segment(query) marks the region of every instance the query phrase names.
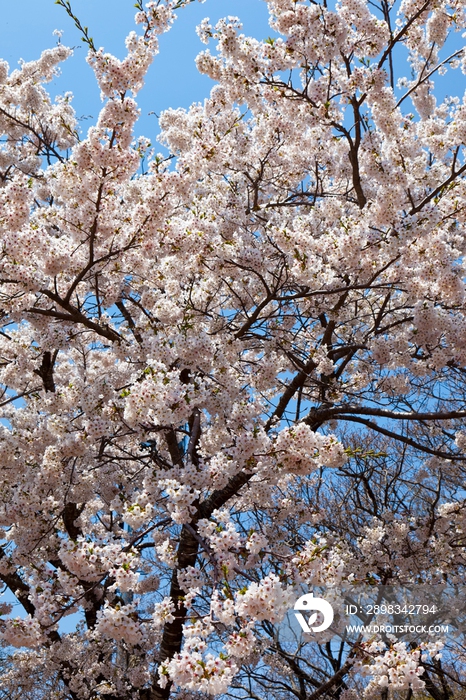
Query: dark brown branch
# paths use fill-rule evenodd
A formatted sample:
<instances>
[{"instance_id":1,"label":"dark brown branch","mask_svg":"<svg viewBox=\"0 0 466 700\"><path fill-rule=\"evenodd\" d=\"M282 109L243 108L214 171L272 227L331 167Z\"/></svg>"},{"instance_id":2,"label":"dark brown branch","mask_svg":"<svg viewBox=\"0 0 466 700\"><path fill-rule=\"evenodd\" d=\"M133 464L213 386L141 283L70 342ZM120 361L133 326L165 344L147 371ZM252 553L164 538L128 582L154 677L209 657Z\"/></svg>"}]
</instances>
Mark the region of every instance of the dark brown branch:
<instances>
[{"instance_id":1,"label":"dark brown branch","mask_svg":"<svg viewBox=\"0 0 466 700\"><path fill-rule=\"evenodd\" d=\"M3 582L17 598L27 613L33 617L35 612L35 607L29 598L30 588L22 579L17 572L12 572L10 573L1 573L0 578ZM0 546L0 560L1 560L7 557L4 551Z\"/></svg>"},{"instance_id":2,"label":"dark brown branch","mask_svg":"<svg viewBox=\"0 0 466 700\"><path fill-rule=\"evenodd\" d=\"M56 359L58 354L58 350L54 350L53 355L49 350L43 353L41 365L39 368L33 370L35 374L41 377L45 391L48 392L55 392L55 386L53 372Z\"/></svg>"},{"instance_id":3,"label":"dark brown branch","mask_svg":"<svg viewBox=\"0 0 466 700\"><path fill-rule=\"evenodd\" d=\"M187 453L188 458L194 463L197 464L198 462L197 450L196 450L201 434L201 425L200 421L201 417L201 413L199 409L195 408L191 417L190 422L190 431L191 433Z\"/></svg>"},{"instance_id":4,"label":"dark brown branch","mask_svg":"<svg viewBox=\"0 0 466 700\"><path fill-rule=\"evenodd\" d=\"M21 398L25 396L28 396L37 392L41 390L43 388L39 386L38 386L34 388L33 389L16 394L3 401L0 402L0 407L2 407Z\"/></svg>"},{"instance_id":5,"label":"dark brown branch","mask_svg":"<svg viewBox=\"0 0 466 700\"><path fill-rule=\"evenodd\" d=\"M443 459L459 461L466 461L466 456L462 456L437 450L417 442L409 437L394 432L385 428L373 421L365 419L352 415L347 415L341 419L361 424L371 429L395 440L408 445L422 452L436 456Z\"/></svg>"},{"instance_id":6,"label":"dark brown branch","mask_svg":"<svg viewBox=\"0 0 466 700\"><path fill-rule=\"evenodd\" d=\"M169 451L173 466L181 465L183 460L183 455L178 443L176 432L173 428L169 428L164 434L167 445Z\"/></svg>"},{"instance_id":7,"label":"dark brown branch","mask_svg":"<svg viewBox=\"0 0 466 700\"><path fill-rule=\"evenodd\" d=\"M436 188L420 202L417 206L412 208L408 214L412 215L422 210L422 208L438 195L441 193L444 188L445 188L466 171L466 164L456 171L453 171L450 177L448 178Z\"/></svg>"},{"instance_id":8,"label":"dark brown branch","mask_svg":"<svg viewBox=\"0 0 466 700\"><path fill-rule=\"evenodd\" d=\"M171 599L177 607L173 622L165 624L162 637L159 660L161 662L171 657L180 651L183 638L183 627L188 611L183 601L185 592L180 586L177 575L178 571L195 565L199 548L199 544L190 527L184 525L181 532L180 541L177 553L177 567L173 572L169 594ZM171 682L163 689L154 683L150 696L151 700L168 700L171 690Z\"/></svg>"},{"instance_id":9,"label":"dark brown branch","mask_svg":"<svg viewBox=\"0 0 466 700\"><path fill-rule=\"evenodd\" d=\"M93 322L72 305L70 303L65 307L68 313L61 312L54 309L44 309L33 307L26 310L28 314L35 314L63 320L75 324L82 324L87 328L94 331L100 336L105 338L113 342L121 342L122 338L119 334L107 325L103 326ZM59 304L63 300L59 299L57 300L52 292L44 291L44 293Z\"/></svg>"},{"instance_id":10,"label":"dark brown branch","mask_svg":"<svg viewBox=\"0 0 466 700\"><path fill-rule=\"evenodd\" d=\"M84 504L78 507L77 503L68 502L65 506L62 515L63 522L66 530L72 541L76 541L79 535L82 534L81 528L75 525L75 521L80 515L84 509Z\"/></svg>"},{"instance_id":11,"label":"dark brown branch","mask_svg":"<svg viewBox=\"0 0 466 700\"><path fill-rule=\"evenodd\" d=\"M300 389L304 384L306 380L317 365L313 360L309 360L304 367L303 370L296 374L292 381L289 383L281 397L275 410L267 422L265 428L267 432L275 421L279 421L282 417L289 403L298 389Z\"/></svg>"},{"instance_id":12,"label":"dark brown branch","mask_svg":"<svg viewBox=\"0 0 466 700\"><path fill-rule=\"evenodd\" d=\"M143 341L142 337L138 331L131 315L125 306L122 300L118 300L115 304L118 309L127 322L130 329L132 333L138 344L142 345Z\"/></svg>"},{"instance_id":13,"label":"dark brown branch","mask_svg":"<svg viewBox=\"0 0 466 700\"><path fill-rule=\"evenodd\" d=\"M327 408L320 408L311 410L303 422L310 424L316 420L320 421L347 415L365 415L389 418L395 420L427 421L434 420L448 420L466 418L466 411L424 412L408 412L394 411L367 406L346 405Z\"/></svg>"}]
</instances>

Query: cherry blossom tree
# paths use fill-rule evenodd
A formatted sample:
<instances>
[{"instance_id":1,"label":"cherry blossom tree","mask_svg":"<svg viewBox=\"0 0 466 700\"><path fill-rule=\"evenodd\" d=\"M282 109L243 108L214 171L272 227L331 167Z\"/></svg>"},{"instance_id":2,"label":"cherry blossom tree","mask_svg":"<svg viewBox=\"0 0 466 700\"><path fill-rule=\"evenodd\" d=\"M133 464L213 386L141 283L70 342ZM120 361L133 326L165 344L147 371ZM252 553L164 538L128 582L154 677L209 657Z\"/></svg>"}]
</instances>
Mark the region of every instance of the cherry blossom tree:
<instances>
[{"instance_id":1,"label":"cherry blossom tree","mask_svg":"<svg viewBox=\"0 0 466 700\"><path fill-rule=\"evenodd\" d=\"M1 604L0 635L7 654L1 673L1 697L71 700L191 700L213 696L259 699L454 698L466 687L460 642L441 659L442 639L421 644L382 640L300 645L292 654L281 643L276 631L304 585L461 583L465 574L466 318L464 267L466 204L466 101L463 96L466 56L461 37L466 28L464 0L339 1L267 0L273 37L263 41L244 36L237 17L199 25L198 34L210 48L198 55L197 67L215 82L209 98L187 110L171 109L160 116L162 154L133 132L139 115L135 98L157 51L157 36L168 30L184 0L137 1L136 31L129 32L123 61L96 47L67 0L57 0L82 31L103 104L97 123L82 137L69 93L52 102L46 86L72 51L60 44L15 71L0 62L1 398L0 578L8 595ZM14 595L23 611L11 608Z\"/></svg>"}]
</instances>

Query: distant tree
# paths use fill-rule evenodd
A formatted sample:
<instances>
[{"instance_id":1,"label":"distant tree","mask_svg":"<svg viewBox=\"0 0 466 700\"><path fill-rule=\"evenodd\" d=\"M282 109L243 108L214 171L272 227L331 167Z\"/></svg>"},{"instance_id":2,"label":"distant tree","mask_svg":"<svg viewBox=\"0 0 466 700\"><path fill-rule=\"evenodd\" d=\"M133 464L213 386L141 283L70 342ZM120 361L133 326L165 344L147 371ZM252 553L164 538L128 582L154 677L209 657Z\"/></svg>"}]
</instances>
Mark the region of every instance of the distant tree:
<instances>
[{"instance_id":1,"label":"distant tree","mask_svg":"<svg viewBox=\"0 0 466 700\"><path fill-rule=\"evenodd\" d=\"M149 140L132 135L139 113L135 100L157 49L157 35L168 29L182 0L137 1L139 33L129 33L123 61L97 48L66 0L58 0L80 28L104 103L98 119L82 140L69 95L52 101L45 87L72 51L60 44L12 72L0 62L0 315L0 380L3 386L0 473L0 580L25 610L18 618L6 601L1 607L0 632L7 654L0 678L0 697L7 699L193 700L207 696L274 700L456 698L465 687L463 639L448 639L441 659L442 641L426 638L422 646L380 637L283 647L278 628L305 584L338 587L344 584L462 584L465 575L466 315L465 290L466 102L462 97L466 55L458 33L466 30L465 3L460 0L404 0L400 3L340 0L334 8L312 0L268 0L274 37L261 42L241 35L239 20L229 17L212 27L206 19L198 29L202 41L217 40L217 55L201 52L196 65L217 83L206 102L160 115L161 140L170 156L154 153ZM462 83L459 96L445 97L442 77L447 71ZM62 620L76 613L75 631L63 631Z\"/></svg>"}]
</instances>

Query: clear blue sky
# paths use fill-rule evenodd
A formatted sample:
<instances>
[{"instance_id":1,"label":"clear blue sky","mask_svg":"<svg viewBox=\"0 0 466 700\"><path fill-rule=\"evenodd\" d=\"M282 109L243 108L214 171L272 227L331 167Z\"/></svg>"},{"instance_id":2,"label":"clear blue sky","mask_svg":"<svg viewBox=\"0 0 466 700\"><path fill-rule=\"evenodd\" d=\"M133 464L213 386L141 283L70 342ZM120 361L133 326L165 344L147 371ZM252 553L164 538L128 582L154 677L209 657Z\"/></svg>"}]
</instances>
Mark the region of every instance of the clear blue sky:
<instances>
[{"instance_id":1,"label":"clear blue sky","mask_svg":"<svg viewBox=\"0 0 466 700\"><path fill-rule=\"evenodd\" d=\"M137 99L142 111L138 132L152 138L158 130L155 116L147 116L150 111L158 113L168 107L188 107L191 103L202 100L208 95L213 84L207 77L198 75L194 62L195 56L206 47L200 41L194 29L206 15L213 21L228 15L239 16L244 23L244 32L262 40L272 33L269 27L266 3L262 0L207 0L203 4L194 2L178 12L178 19L169 33L160 38L161 50L150 70L145 87ZM64 9L51 0L0 0L2 13L0 28L0 57L8 61L11 68L15 68L20 57L27 61L37 58L44 49L52 47L57 41L52 33L54 29L64 30L62 44L78 47L73 57L62 66L62 75L50 88L55 95L71 89L75 96L74 103L78 116L92 115L89 125L96 119L100 106L99 92L91 70L85 62L87 49L80 40L80 36ZM90 32L96 44L122 59L125 52L124 39L128 32L136 28L133 20L135 12L134 0L70 0L73 10ZM86 132L86 121L81 126Z\"/></svg>"}]
</instances>

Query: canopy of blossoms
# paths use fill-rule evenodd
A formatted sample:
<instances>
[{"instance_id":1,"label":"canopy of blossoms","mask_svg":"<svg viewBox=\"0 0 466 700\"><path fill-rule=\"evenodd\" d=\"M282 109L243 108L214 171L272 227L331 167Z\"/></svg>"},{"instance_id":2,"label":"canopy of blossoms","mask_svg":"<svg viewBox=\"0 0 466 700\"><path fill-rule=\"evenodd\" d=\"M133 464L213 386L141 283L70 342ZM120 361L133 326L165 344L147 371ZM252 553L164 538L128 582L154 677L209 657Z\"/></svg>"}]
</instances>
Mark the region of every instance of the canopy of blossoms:
<instances>
[{"instance_id":1,"label":"canopy of blossoms","mask_svg":"<svg viewBox=\"0 0 466 700\"><path fill-rule=\"evenodd\" d=\"M8 592L0 608L0 637L8 653L0 678L0 697L69 700L185 700L213 696L286 700L430 697L445 700L465 686L461 641L427 639L420 645L379 637L363 642L301 646L292 654L280 644L276 630L304 586L456 584L464 580L466 363L465 239L466 202L465 1L461 0L338 0L337 5L303 0L268 0L272 37L262 41L243 35L237 17L199 25L199 37L210 46L197 57L198 69L213 80L211 97L187 110L171 109L160 116L162 155L133 133L139 115L136 98L158 48L157 36L169 29L183 0L137 2L136 29L128 34L123 61L95 47L66 0L58 0L81 28L103 103L97 122L81 136L69 93L53 102L46 87L72 51L61 44L15 70L0 62L0 380L2 388L0 479L0 579Z\"/></svg>"}]
</instances>

